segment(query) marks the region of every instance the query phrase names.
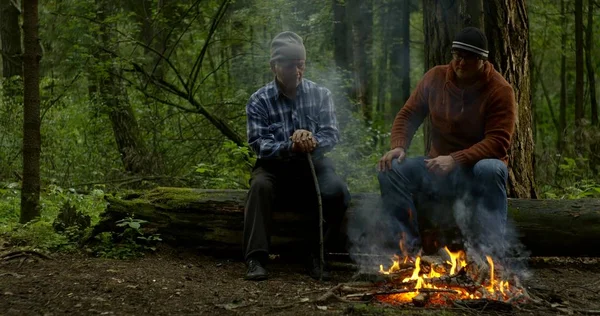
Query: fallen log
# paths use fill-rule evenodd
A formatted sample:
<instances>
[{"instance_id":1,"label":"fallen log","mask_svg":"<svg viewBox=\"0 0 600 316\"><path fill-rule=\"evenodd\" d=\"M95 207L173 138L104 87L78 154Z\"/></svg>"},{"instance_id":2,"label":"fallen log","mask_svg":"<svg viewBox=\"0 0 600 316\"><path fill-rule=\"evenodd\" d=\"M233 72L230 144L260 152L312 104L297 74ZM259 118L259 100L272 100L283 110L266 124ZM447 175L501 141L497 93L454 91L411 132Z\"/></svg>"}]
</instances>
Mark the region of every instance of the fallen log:
<instances>
[{"instance_id":1,"label":"fallen log","mask_svg":"<svg viewBox=\"0 0 600 316\"><path fill-rule=\"evenodd\" d=\"M143 226L158 232L163 240L179 245L201 247L208 249L225 249L238 252L241 248L244 211L245 190L208 190L184 188L158 188L147 192L132 194L121 199L106 197L109 204L98 225L94 227L93 235L106 231L118 230L115 222L131 215L149 222ZM539 200L509 199L509 219L514 223L520 239L527 249L535 256L600 256L600 199L562 200ZM301 212L285 210L274 214L274 219L272 243L275 248L290 249L289 245L301 241L306 229L297 222L306 220ZM346 216L347 220L372 211L378 205L379 195L375 193L357 193L352 195L352 202Z\"/></svg>"}]
</instances>

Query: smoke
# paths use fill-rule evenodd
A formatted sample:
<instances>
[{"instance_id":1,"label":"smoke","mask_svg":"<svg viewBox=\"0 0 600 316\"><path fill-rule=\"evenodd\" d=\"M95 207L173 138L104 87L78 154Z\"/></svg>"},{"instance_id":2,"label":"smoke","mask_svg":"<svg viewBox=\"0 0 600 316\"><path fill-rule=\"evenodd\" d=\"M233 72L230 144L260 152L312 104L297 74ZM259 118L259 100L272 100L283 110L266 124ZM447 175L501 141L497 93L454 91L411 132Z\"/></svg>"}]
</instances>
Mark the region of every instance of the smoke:
<instances>
[{"instance_id":1,"label":"smoke","mask_svg":"<svg viewBox=\"0 0 600 316\"><path fill-rule=\"evenodd\" d=\"M383 211L381 199L378 197L375 199L362 199L354 202L354 216L350 217L347 226L347 232L350 245L349 248L350 257L360 268L360 272L368 273L372 273L376 271L380 264L386 264L390 263L390 258L400 250L399 245L399 236L392 233L395 231L401 231L403 228L398 221L387 213Z\"/></svg>"},{"instance_id":2,"label":"smoke","mask_svg":"<svg viewBox=\"0 0 600 316\"><path fill-rule=\"evenodd\" d=\"M515 225L509 220L505 222L502 214L485 207L481 199L476 199L469 193L463 193L454 198L452 203L444 202L445 199L434 201L425 196L426 201L419 201L416 212L421 218L419 223L439 228L443 231L453 231L457 234L443 235L435 235L421 234L421 240L411 239L411 235L397 233L411 231L399 222L397 218L384 208L380 197L368 199L363 197L355 202L354 213L349 219L347 230L348 238L350 243L349 250L351 258L359 267L359 273L375 273L382 263L386 268L392 263L391 259L396 254L403 257L411 245L426 244L424 238L437 238L434 242L437 247L433 250L444 259L449 259L443 248L447 246L455 251L457 246L466 252L468 260L479 266L488 265L486 257L490 256L498 266L502 266L503 270L522 279L529 276L524 258L529 258L529 253L521 243ZM440 187L441 183L430 183L434 192L449 188ZM405 246L405 250L400 246L403 235Z\"/></svg>"},{"instance_id":3,"label":"smoke","mask_svg":"<svg viewBox=\"0 0 600 316\"><path fill-rule=\"evenodd\" d=\"M474 261L479 267L486 264L486 256L491 256L494 260L504 267L504 270L517 275L522 278L530 276L527 270L525 258L529 257L530 253L520 241L518 232L513 222L509 219L505 220L502 215L485 207L481 202L477 203L475 199L469 194L465 194L456 200L453 206L453 212L454 218L462 236L463 246L469 260Z\"/></svg>"}]
</instances>

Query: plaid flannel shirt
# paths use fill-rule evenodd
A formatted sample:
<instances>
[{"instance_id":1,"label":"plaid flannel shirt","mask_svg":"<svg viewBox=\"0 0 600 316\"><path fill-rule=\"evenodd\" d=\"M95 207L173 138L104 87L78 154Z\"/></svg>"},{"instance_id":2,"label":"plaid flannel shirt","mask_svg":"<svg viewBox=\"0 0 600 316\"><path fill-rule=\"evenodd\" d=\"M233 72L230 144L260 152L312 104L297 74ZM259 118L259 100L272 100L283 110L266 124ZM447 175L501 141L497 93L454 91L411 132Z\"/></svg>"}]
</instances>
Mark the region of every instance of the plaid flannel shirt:
<instances>
[{"instance_id":1,"label":"plaid flannel shirt","mask_svg":"<svg viewBox=\"0 0 600 316\"><path fill-rule=\"evenodd\" d=\"M273 159L294 157L300 154L291 152L292 144L290 138L296 129L304 129L312 132L314 139L319 143L312 155L319 156L332 149L339 139L339 134L334 106L331 93L327 88L321 87L309 80L303 79L297 89L295 101L287 97L279 90L275 80L260 89L252 95L246 107L247 121L247 131L248 143L259 159Z\"/></svg>"}]
</instances>

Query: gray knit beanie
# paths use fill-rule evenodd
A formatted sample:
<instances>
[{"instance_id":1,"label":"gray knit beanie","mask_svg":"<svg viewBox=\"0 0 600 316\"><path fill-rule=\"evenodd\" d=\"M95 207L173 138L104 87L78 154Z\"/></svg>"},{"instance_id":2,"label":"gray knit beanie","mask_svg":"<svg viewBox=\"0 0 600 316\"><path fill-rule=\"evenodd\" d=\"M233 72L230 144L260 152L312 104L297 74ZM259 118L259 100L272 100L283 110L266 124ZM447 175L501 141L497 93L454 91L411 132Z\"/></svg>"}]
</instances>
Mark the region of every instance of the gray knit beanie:
<instances>
[{"instance_id":1,"label":"gray knit beanie","mask_svg":"<svg viewBox=\"0 0 600 316\"><path fill-rule=\"evenodd\" d=\"M274 37L271 43L271 61L275 61L283 59L297 59L306 60L306 53L302 38L295 33L290 31L286 31L281 33Z\"/></svg>"}]
</instances>

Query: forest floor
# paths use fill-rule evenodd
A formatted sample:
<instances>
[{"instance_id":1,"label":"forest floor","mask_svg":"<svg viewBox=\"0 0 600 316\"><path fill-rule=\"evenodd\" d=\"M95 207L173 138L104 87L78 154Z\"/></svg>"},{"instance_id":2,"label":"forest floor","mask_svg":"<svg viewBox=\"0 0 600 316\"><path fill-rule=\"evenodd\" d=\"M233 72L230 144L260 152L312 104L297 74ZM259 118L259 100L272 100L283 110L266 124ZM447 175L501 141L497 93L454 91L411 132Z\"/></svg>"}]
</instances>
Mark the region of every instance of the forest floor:
<instances>
[{"instance_id":1,"label":"forest floor","mask_svg":"<svg viewBox=\"0 0 600 316\"><path fill-rule=\"evenodd\" d=\"M600 261L596 259L572 258L556 258L540 260L530 267L531 277L523 282L530 291L557 303L541 305L523 305L511 312L501 313L497 311L482 312L477 310L452 308L441 309L403 308L384 305L380 303L354 304L331 301L324 303L315 303L317 298L339 283L350 281L354 271L340 269L333 271L333 281L320 283L304 275L302 265L281 262L276 259L269 265L270 279L262 282L250 282L243 279L245 268L243 263L237 260L218 258L187 250L182 251L162 246L157 252L132 260L119 260L95 258L80 254L55 254L45 259L34 255L10 259L0 259L0 315L233 315L237 314L270 315L303 315L326 314L381 315L517 315L600 314ZM0 254L12 251L0 248Z\"/></svg>"}]
</instances>

